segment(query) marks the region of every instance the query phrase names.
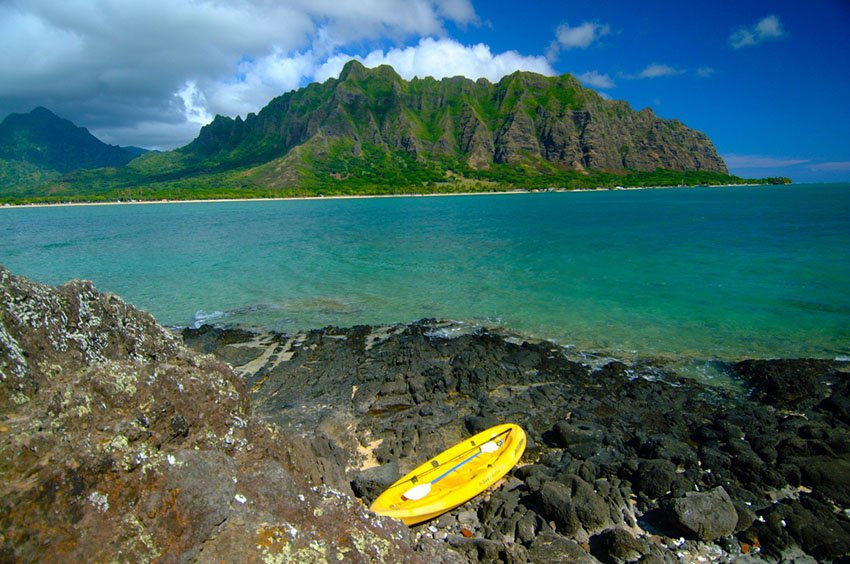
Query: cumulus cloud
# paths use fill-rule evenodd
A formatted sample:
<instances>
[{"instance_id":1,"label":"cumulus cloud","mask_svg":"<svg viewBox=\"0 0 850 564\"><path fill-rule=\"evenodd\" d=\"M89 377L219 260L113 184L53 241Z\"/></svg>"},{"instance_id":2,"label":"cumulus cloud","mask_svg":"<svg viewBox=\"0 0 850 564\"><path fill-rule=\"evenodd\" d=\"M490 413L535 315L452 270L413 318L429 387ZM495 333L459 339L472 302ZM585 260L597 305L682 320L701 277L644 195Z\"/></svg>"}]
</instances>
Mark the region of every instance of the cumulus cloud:
<instances>
[{"instance_id":1,"label":"cumulus cloud","mask_svg":"<svg viewBox=\"0 0 850 564\"><path fill-rule=\"evenodd\" d=\"M195 81L187 81L183 88L178 91L176 95L183 102L184 114L188 122L203 125L209 123L212 119L206 108L207 102L203 93L198 90L197 85Z\"/></svg>"},{"instance_id":2,"label":"cumulus cloud","mask_svg":"<svg viewBox=\"0 0 850 564\"><path fill-rule=\"evenodd\" d=\"M556 38L560 46L565 49L582 48L587 48L595 41L604 36L610 33L610 26L592 22L585 22L575 27L571 27L565 22L558 27L556 31Z\"/></svg>"},{"instance_id":3,"label":"cumulus cloud","mask_svg":"<svg viewBox=\"0 0 850 564\"><path fill-rule=\"evenodd\" d=\"M608 74L601 74L595 70L576 75L576 76L581 82L587 86L606 89L608 88L612 88L616 85Z\"/></svg>"},{"instance_id":4,"label":"cumulus cloud","mask_svg":"<svg viewBox=\"0 0 850 564\"><path fill-rule=\"evenodd\" d=\"M146 129L163 141L172 130L176 137L157 146L167 147L185 143L193 138L182 133L185 124L197 124L213 113L237 114L256 110L276 94L301 85L323 62L348 46L381 41L402 42L425 36L444 36L447 22L463 26L478 21L470 0L298 0L221 2L217 0L101 0L89 2L58 2L51 0L2 0L0 8L0 117L44 104L61 115L121 142L122 131L140 139Z\"/></svg>"},{"instance_id":5,"label":"cumulus cloud","mask_svg":"<svg viewBox=\"0 0 850 564\"><path fill-rule=\"evenodd\" d=\"M337 76L345 63L353 58L359 60L367 67L374 67L383 64L391 65L404 79L431 76L437 79L460 75L475 79L482 77L494 82L517 70L531 71L550 76L556 74L546 59L541 56L525 56L513 51L493 54L488 46L481 44L468 46L448 38L438 39L430 38L422 38L417 45L400 48L394 48L387 51L376 50L363 57L340 54L330 58L316 70L315 78L320 81L333 76Z\"/></svg>"},{"instance_id":6,"label":"cumulus cloud","mask_svg":"<svg viewBox=\"0 0 850 564\"><path fill-rule=\"evenodd\" d=\"M314 75L318 57L312 51L289 53L274 48L270 54L255 59L243 60L238 64L235 78L228 77L223 80L207 80L204 86L211 113L229 115L245 115L250 112L255 112L276 96L297 88Z\"/></svg>"},{"instance_id":7,"label":"cumulus cloud","mask_svg":"<svg viewBox=\"0 0 850 564\"><path fill-rule=\"evenodd\" d=\"M716 69L712 67L699 67L696 72L699 77L704 78L708 78L712 76L716 73Z\"/></svg>"},{"instance_id":8,"label":"cumulus cloud","mask_svg":"<svg viewBox=\"0 0 850 564\"><path fill-rule=\"evenodd\" d=\"M517 70L525 70L547 75L557 74L543 56L526 56L513 51L493 53L487 45L479 44L468 46L448 38L425 37L412 46L373 50L364 56L339 52L327 57L322 56L323 50L310 49L301 52L287 53L278 49L265 56L240 62L238 66L237 78L218 81L207 81L199 86L205 94L206 106L211 114L242 115L257 111L275 96L298 87L306 82L321 81L338 76L346 62L355 58L368 67L390 64L404 79L431 76L437 79L460 75L475 79L483 77L494 82Z\"/></svg>"},{"instance_id":9,"label":"cumulus cloud","mask_svg":"<svg viewBox=\"0 0 850 564\"><path fill-rule=\"evenodd\" d=\"M761 19L755 24L751 26L742 26L730 35L729 40L729 44L735 49L739 49L745 47L758 45L766 41L780 39L785 37L786 33L779 18L775 15L770 15Z\"/></svg>"},{"instance_id":10,"label":"cumulus cloud","mask_svg":"<svg viewBox=\"0 0 850 564\"><path fill-rule=\"evenodd\" d=\"M572 28L566 21L556 29L555 38L549 45L546 56L551 62L557 59L562 49L567 50L579 48L583 49L588 47L593 43L611 32L610 26L594 22L585 22Z\"/></svg>"}]
</instances>

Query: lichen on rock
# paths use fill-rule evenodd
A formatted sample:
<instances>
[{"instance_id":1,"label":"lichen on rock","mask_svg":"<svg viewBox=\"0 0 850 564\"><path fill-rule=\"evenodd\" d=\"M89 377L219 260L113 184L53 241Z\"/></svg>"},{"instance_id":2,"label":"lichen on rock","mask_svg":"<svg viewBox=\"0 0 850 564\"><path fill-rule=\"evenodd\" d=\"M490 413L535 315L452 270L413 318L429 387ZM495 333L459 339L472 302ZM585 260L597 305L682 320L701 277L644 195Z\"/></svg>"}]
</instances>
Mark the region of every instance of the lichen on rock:
<instances>
[{"instance_id":1,"label":"lichen on rock","mask_svg":"<svg viewBox=\"0 0 850 564\"><path fill-rule=\"evenodd\" d=\"M0 266L0 423L0 528L0 553L6 561L153 561L167 555L169 560L274 560L284 554L305 561L330 560L368 561L374 558L337 539L368 538L372 546L382 546L384 561L415 561L420 558L412 545L395 538L403 526L363 518L367 510L349 498L317 494L307 476L320 476L318 458L309 456L290 435L253 416L244 382L230 367L211 356L196 353L182 346L180 337L157 325L153 318L111 295L99 293L89 282L74 281L54 289L13 275ZM263 523L286 523L298 533L279 551L257 541Z\"/></svg>"}]
</instances>

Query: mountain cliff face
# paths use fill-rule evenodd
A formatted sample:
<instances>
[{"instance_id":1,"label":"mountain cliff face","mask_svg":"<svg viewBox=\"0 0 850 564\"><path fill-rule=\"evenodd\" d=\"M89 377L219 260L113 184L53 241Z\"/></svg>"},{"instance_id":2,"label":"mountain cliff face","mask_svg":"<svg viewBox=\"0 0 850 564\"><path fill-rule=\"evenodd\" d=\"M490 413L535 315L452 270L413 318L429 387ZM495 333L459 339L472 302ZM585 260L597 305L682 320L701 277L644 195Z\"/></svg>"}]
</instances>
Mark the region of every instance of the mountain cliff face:
<instances>
[{"instance_id":1,"label":"mountain cliff face","mask_svg":"<svg viewBox=\"0 0 850 564\"><path fill-rule=\"evenodd\" d=\"M57 116L46 108L39 107L26 114L11 114L0 123L0 159L17 163L24 163L42 169L63 173L76 169L123 166L138 155L138 149L134 148L136 152L102 142L83 127L78 127L71 122Z\"/></svg>"},{"instance_id":2,"label":"mountain cliff face","mask_svg":"<svg viewBox=\"0 0 850 564\"><path fill-rule=\"evenodd\" d=\"M312 158L325 159L341 146L356 158L369 146L381 152L412 157L418 161L439 160L458 162L477 170L500 164L523 165L581 171L653 171L659 168L678 171L707 171L729 174L709 137L674 120L659 119L649 108L636 112L624 102L605 100L570 76L548 77L526 72L515 72L495 84L483 79L473 81L462 77L403 80L389 65L370 69L353 60L346 65L339 78L288 93L272 100L259 114L233 119L219 116L201 131L197 139L179 151L187 158L224 166L259 164L286 156L297 148ZM287 160L290 167L306 161L298 151ZM287 167L279 166L273 169L282 175Z\"/></svg>"}]
</instances>

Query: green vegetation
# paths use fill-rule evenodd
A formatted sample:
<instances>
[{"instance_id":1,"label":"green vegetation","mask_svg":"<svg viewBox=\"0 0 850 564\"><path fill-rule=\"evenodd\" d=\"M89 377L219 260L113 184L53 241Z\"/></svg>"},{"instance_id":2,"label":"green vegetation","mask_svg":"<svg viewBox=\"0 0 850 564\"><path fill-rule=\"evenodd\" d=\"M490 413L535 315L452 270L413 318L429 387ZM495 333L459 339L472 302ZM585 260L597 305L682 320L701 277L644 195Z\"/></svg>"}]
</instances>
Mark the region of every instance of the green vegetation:
<instances>
[{"instance_id":1,"label":"green vegetation","mask_svg":"<svg viewBox=\"0 0 850 564\"><path fill-rule=\"evenodd\" d=\"M765 183L773 185L778 185L791 184L792 180L787 177L768 177L763 179Z\"/></svg>"},{"instance_id":2,"label":"green vegetation","mask_svg":"<svg viewBox=\"0 0 850 564\"><path fill-rule=\"evenodd\" d=\"M10 114L0 124L0 159L15 163L24 163L42 170L62 173L81 168L89 168L124 165L138 155L138 149L128 150L103 143L85 129L57 116L45 108L39 107L26 114Z\"/></svg>"},{"instance_id":3,"label":"green vegetation","mask_svg":"<svg viewBox=\"0 0 850 564\"><path fill-rule=\"evenodd\" d=\"M173 153L145 156L126 167L118 168L74 171L55 180L51 178L38 189L24 190L0 197L0 203L96 202L140 200L147 201L170 200L302 197L307 196L460 193L524 190L573 190L626 187L722 185L731 184L765 184L768 180L746 179L709 171L673 171L660 169L650 172L633 171L615 172L592 171L585 173L553 167L497 164L485 169L475 169L460 161L448 159L423 160L404 152L389 152L377 145L363 143L356 157L352 140L332 142L323 152L312 146L299 152L299 160L286 163L297 171L297 180L287 186L273 186L262 182L269 173L267 165L215 173L197 174L187 178L170 178L167 169L158 178L147 171L150 162L173 158Z\"/></svg>"}]
</instances>

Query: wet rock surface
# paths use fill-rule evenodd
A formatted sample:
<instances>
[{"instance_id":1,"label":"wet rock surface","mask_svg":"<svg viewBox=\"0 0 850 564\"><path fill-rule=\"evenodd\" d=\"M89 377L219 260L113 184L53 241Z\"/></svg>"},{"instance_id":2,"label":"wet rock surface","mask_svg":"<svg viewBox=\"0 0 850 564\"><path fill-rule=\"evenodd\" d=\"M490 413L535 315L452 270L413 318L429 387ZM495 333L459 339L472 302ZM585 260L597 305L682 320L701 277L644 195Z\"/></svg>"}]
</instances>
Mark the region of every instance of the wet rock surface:
<instances>
[{"instance_id":1,"label":"wet rock surface","mask_svg":"<svg viewBox=\"0 0 850 564\"><path fill-rule=\"evenodd\" d=\"M561 347L478 330L457 333L457 327L430 319L407 325L321 329L292 335L257 334L236 343L229 330L207 327L183 332L187 345L232 356L248 348L258 353L254 359L235 368L250 390L256 415L301 437L313 457L327 457L326 473L316 477L368 504L392 481L428 458L469 435L500 422L516 422L525 429L529 439L525 457L498 487L437 519L411 528L413 538L437 539L468 561L541 562L660 562L845 561L850 555L848 384L848 362L812 360L747 361L727 367L745 384L749 393L705 386L648 361L571 360Z\"/></svg>"},{"instance_id":2,"label":"wet rock surface","mask_svg":"<svg viewBox=\"0 0 850 564\"><path fill-rule=\"evenodd\" d=\"M462 561L462 557L445 545L429 539L415 539L406 526L374 515L354 498L313 477L322 474L327 461L314 454L320 451L252 414L245 382L225 363L185 348L179 338L156 324L153 318L113 296L98 293L90 283L74 281L56 289L33 283L0 268L0 560L4 562L295 561Z\"/></svg>"}]
</instances>

